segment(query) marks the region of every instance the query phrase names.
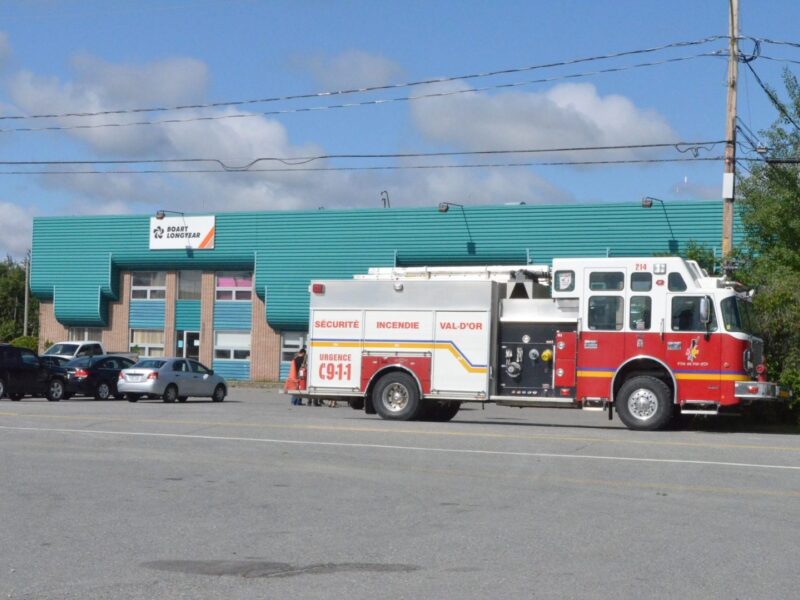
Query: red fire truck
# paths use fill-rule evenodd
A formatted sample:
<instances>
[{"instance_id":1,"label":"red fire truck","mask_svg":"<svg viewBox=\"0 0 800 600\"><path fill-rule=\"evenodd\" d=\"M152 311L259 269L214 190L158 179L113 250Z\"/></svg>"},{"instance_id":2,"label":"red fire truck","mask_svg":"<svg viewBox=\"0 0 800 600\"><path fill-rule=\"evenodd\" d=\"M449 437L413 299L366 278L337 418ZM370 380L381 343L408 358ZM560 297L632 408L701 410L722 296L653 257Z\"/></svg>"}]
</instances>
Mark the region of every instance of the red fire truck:
<instances>
[{"instance_id":1,"label":"red fire truck","mask_svg":"<svg viewBox=\"0 0 800 600\"><path fill-rule=\"evenodd\" d=\"M753 335L750 295L738 283L707 275L696 262L675 257L641 258L584 258L554 259L552 266L517 266L376 268L350 279L311 282L310 329L306 375L297 394L315 398L347 399L351 406L394 420L450 420L464 401L519 407L564 407L616 412L628 428L646 430L665 428L676 414L715 414L735 411L755 401L783 401L786 395L766 378L762 341Z\"/></svg>"}]
</instances>

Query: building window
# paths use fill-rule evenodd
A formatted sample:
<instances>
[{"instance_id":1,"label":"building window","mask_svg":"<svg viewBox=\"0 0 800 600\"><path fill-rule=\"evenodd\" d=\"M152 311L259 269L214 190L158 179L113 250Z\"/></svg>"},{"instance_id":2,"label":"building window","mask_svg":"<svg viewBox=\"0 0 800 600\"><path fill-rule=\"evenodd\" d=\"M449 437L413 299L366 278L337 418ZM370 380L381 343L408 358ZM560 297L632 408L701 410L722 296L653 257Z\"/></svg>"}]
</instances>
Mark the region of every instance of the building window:
<instances>
[{"instance_id":1,"label":"building window","mask_svg":"<svg viewBox=\"0 0 800 600\"><path fill-rule=\"evenodd\" d=\"M251 332L216 331L215 334L215 344L214 355L215 359L250 360Z\"/></svg>"},{"instance_id":2,"label":"building window","mask_svg":"<svg viewBox=\"0 0 800 600\"><path fill-rule=\"evenodd\" d=\"M253 277L251 272L243 272L225 271L216 273L216 301L251 301L252 297Z\"/></svg>"},{"instance_id":3,"label":"building window","mask_svg":"<svg viewBox=\"0 0 800 600\"><path fill-rule=\"evenodd\" d=\"M625 277L623 272L591 272L589 279L589 289L593 291L620 291L624 289L624 283Z\"/></svg>"},{"instance_id":4,"label":"building window","mask_svg":"<svg viewBox=\"0 0 800 600\"><path fill-rule=\"evenodd\" d=\"M96 328L68 328L68 341L97 341L101 340L102 333L102 329Z\"/></svg>"},{"instance_id":5,"label":"building window","mask_svg":"<svg viewBox=\"0 0 800 600\"><path fill-rule=\"evenodd\" d=\"M183 270L178 272L178 300L201 300L201 286L202 272L194 270Z\"/></svg>"},{"instance_id":6,"label":"building window","mask_svg":"<svg viewBox=\"0 0 800 600\"><path fill-rule=\"evenodd\" d=\"M592 296L589 300L589 306L588 325L590 330L621 330L623 323L623 298L620 296Z\"/></svg>"},{"instance_id":7,"label":"building window","mask_svg":"<svg viewBox=\"0 0 800 600\"><path fill-rule=\"evenodd\" d=\"M138 300L163 300L166 296L166 272L162 271L142 271L142 272L132 272L132 280L131 299Z\"/></svg>"},{"instance_id":8,"label":"building window","mask_svg":"<svg viewBox=\"0 0 800 600\"><path fill-rule=\"evenodd\" d=\"M307 333L303 332L290 332L288 331L281 334L281 361L286 362L291 361L297 352L306 345Z\"/></svg>"},{"instance_id":9,"label":"building window","mask_svg":"<svg viewBox=\"0 0 800 600\"><path fill-rule=\"evenodd\" d=\"M139 356L156 357L160 357L164 356L164 340L165 336L163 330L150 330L132 329L130 337L130 351L139 354Z\"/></svg>"}]
</instances>

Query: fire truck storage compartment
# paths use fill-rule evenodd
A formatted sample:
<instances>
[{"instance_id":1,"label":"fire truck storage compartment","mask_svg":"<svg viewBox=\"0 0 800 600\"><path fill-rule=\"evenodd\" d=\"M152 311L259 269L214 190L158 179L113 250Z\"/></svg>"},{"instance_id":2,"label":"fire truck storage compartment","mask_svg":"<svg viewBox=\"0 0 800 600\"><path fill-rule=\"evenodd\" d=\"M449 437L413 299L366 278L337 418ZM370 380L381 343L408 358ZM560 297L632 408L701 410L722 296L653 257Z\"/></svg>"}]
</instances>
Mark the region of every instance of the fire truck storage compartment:
<instances>
[{"instance_id":1,"label":"fire truck storage compartment","mask_svg":"<svg viewBox=\"0 0 800 600\"><path fill-rule=\"evenodd\" d=\"M499 374L499 394L504 395L515 395L549 397L553 395L553 359L555 348L555 336L558 328L555 324L535 323L501 323L499 334L498 368Z\"/></svg>"},{"instance_id":2,"label":"fire truck storage compartment","mask_svg":"<svg viewBox=\"0 0 800 600\"><path fill-rule=\"evenodd\" d=\"M558 332L576 332L577 304L539 299L524 300L504 299L503 303L497 341L497 394L501 396L515 396L531 398L549 398L557 396L554 390L554 372L557 349L556 336Z\"/></svg>"}]
</instances>

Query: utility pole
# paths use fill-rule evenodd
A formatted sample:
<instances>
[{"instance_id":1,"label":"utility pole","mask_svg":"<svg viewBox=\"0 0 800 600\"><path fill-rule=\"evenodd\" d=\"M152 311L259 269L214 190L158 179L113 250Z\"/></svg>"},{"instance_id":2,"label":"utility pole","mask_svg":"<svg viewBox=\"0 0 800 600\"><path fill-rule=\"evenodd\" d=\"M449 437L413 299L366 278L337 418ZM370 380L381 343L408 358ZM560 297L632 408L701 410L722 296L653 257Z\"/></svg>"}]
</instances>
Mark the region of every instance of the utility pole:
<instances>
[{"instance_id":1,"label":"utility pole","mask_svg":"<svg viewBox=\"0 0 800 600\"><path fill-rule=\"evenodd\" d=\"M738 68L739 0L729 0L730 13L729 24L729 54L727 88L726 141L723 183L723 201L722 248L723 258L729 256L733 248L733 232L734 210L736 153L737 84Z\"/></svg>"},{"instance_id":2,"label":"utility pole","mask_svg":"<svg viewBox=\"0 0 800 600\"><path fill-rule=\"evenodd\" d=\"M28 324L29 302L29 282L30 262L31 254L29 249L25 258L25 278L24 301L23 333L23 337L28 335Z\"/></svg>"}]
</instances>

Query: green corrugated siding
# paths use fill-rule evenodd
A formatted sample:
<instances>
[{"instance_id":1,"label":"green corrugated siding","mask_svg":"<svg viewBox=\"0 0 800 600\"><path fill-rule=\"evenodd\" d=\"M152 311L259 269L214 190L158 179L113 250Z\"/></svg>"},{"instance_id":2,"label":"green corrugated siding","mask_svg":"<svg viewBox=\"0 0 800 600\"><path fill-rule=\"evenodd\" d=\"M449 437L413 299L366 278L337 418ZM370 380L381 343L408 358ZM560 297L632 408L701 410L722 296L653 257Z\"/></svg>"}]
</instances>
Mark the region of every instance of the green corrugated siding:
<instances>
[{"instance_id":1,"label":"green corrugated siding","mask_svg":"<svg viewBox=\"0 0 800 600\"><path fill-rule=\"evenodd\" d=\"M56 314L64 325L96 325L106 323L107 300L116 296L119 270L146 269L254 269L256 293L268 296L267 319L275 329L305 329L307 325L308 284L311 279L349 277L372 266L458 264L525 263L529 255L535 263L548 263L554 256L647 256L660 252L681 251L689 239L718 250L721 245L722 201L673 202L644 210L639 203L453 207L445 214L435 208L226 213L217 215L215 249L203 251L149 251L148 246L149 216L51 217L34 219L31 279L31 291L40 299L56 298ZM737 224L734 242L739 243L743 234Z\"/></svg>"},{"instance_id":2,"label":"green corrugated siding","mask_svg":"<svg viewBox=\"0 0 800 600\"><path fill-rule=\"evenodd\" d=\"M199 331L201 322L201 300L177 300L175 311L175 326L176 330Z\"/></svg>"}]
</instances>

